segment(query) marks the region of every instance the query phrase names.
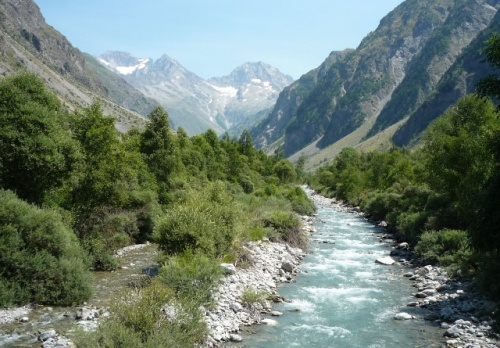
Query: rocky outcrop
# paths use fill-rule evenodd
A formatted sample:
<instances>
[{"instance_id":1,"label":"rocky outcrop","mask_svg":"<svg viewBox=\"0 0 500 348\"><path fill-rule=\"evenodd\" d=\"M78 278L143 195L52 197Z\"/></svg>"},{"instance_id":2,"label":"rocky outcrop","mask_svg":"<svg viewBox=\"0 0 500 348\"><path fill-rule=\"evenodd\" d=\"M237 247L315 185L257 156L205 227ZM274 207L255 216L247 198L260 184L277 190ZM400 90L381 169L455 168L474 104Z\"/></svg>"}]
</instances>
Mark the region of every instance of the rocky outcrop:
<instances>
[{"instance_id":1,"label":"rocky outcrop","mask_svg":"<svg viewBox=\"0 0 500 348\"><path fill-rule=\"evenodd\" d=\"M272 112L252 133L258 144L264 146L283 144L286 157L302 153L310 156L339 141L339 147L354 146L373 136L378 135L394 124L405 121L422 107L428 98L433 98L437 87L444 76L478 35L494 22L496 13L500 5L498 0L469 0L459 1L435 0L409 1L403 2L385 17L381 21L377 29L366 36L357 48L343 54L335 53L335 59L329 57L319 69L325 72L320 75L314 70L306 74L282 92ZM446 98L436 97L434 106L425 110L435 115L434 109L441 111L456 102L457 93L447 93L454 90L454 84L440 90L446 94ZM405 138L409 140L429 124L429 120L419 116L412 121L412 129L406 129ZM468 71L458 83L462 83L471 76ZM425 125L420 128L420 119ZM330 155L335 152L324 152Z\"/></svg>"}]
</instances>

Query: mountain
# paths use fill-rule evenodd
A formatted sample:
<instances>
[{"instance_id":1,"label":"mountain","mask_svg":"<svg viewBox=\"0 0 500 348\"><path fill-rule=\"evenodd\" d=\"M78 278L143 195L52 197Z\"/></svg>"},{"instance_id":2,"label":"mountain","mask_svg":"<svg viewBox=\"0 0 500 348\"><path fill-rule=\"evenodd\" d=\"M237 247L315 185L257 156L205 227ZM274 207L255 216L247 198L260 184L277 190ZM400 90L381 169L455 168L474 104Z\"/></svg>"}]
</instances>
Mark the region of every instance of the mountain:
<instances>
[{"instance_id":1,"label":"mountain","mask_svg":"<svg viewBox=\"0 0 500 348\"><path fill-rule=\"evenodd\" d=\"M428 103L429 98L435 98L434 110L443 110L454 102L455 98L443 99L434 94L450 70L479 35L491 24L500 5L499 0L406 0L383 18L375 31L367 35L356 49L332 53L320 67L309 72L283 90L268 117L252 130L252 135L259 145L265 147L281 147L287 156L296 158L301 155L315 156L316 165L322 158L330 157L346 146L357 146L370 140L376 145L377 138L389 140L398 128L402 127L396 138L400 144L407 144L409 139L416 138L425 126L418 121L424 118L415 116ZM409 122L405 129L404 122Z\"/></svg>"},{"instance_id":2,"label":"mountain","mask_svg":"<svg viewBox=\"0 0 500 348\"><path fill-rule=\"evenodd\" d=\"M132 57L129 53L123 52L109 51L97 57L100 63L110 70L119 74L130 84L146 96L155 99L166 108L173 123L182 127L190 134L197 134L212 128L219 134L232 129L239 129L238 125L247 124L251 125L255 118L266 113L274 104L281 90L294 81L291 77L283 74L279 70L261 62L255 63L247 63L233 70L228 76L206 80L187 70L180 63L166 55L161 56L158 60Z\"/></svg>"},{"instance_id":3,"label":"mountain","mask_svg":"<svg viewBox=\"0 0 500 348\"><path fill-rule=\"evenodd\" d=\"M70 109L89 106L94 99L100 99L105 113L117 116L117 129L126 130L133 126L142 126L145 121L144 117L157 103L136 91L122 79L114 80L116 84L112 83L110 77L101 75L88 63L88 58L76 48L59 32L47 24L38 6L31 0L1 0L0 5L0 73L5 76L21 70L27 70L35 73L43 78L48 85ZM127 95L127 100L116 98L115 93Z\"/></svg>"}]
</instances>

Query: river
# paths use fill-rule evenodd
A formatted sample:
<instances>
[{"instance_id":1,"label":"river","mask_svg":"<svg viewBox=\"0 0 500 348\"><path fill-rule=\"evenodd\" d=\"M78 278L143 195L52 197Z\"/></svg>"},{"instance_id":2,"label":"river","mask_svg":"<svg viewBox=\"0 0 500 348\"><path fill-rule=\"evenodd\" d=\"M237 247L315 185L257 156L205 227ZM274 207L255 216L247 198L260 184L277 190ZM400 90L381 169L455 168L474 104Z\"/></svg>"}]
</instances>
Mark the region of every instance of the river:
<instances>
[{"instance_id":1,"label":"river","mask_svg":"<svg viewBox=\"0 0 500 348\"><path fill-rule=\"evenodd\" d=\"M379 241L384 230L366 221L360 216L340 211L332 206L319 206L315 226L318 231L311 236L310 249L301 266L301 272L294 283L283 285L278 292L288 301L275 307L285 315L271 318L277 320L277 326L260 326L253 328L256 333L244 337L244 343L239 347L369 347L373 348L392 347L438 347L443 343L442 330L421 318L425 315L424 309L407 307L406 304L414 300L411 295L416 292L409 280L402 275L410 270L407 266L398 265L386 266L375 263L376 258L389 255L390 245ZM415 315L416 319L404 321L395 320L393 315L402 311Z\"/></svg>"}]
</instances>

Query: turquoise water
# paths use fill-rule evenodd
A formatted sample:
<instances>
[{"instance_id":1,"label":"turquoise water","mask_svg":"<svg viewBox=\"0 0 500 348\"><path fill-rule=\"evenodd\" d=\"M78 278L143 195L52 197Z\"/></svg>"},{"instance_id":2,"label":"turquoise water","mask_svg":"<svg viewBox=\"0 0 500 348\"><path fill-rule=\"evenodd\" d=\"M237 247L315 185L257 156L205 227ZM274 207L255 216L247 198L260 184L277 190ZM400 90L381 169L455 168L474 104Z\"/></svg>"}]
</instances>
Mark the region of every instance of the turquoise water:
<instances>
[{"instance_id":1,"label":"turquoise water","mask_svg":"<svg viewBox=\"0 0 500 348\"><path fill-rule=\"evenodd\" d=\"M385 266L374 263L375 259L389 254L390 248L387 244L380 243L377 235L385 232L381 229L352 214L337 211L331 207L319 207L316 225L317 232L312 235L309 253L301 266L303 273L298 276L295 283L283 285L278 292L290 302L278 305L275 309L284 313L282 317L272 317L279 322L277 326L259 326L255 328L256 334L246 336L241 347L369 347L373 348L392 347L439 347L443 331L422 319L425 312L421 309L406 307L406 303L413 302L411 281L401 275L410 270L402 265ZM395 320L393 315L402 311L415 315L417 319L406 321ZM328 240L336 244L319 243L313 239Z\"/></svg>"}]
</instances>

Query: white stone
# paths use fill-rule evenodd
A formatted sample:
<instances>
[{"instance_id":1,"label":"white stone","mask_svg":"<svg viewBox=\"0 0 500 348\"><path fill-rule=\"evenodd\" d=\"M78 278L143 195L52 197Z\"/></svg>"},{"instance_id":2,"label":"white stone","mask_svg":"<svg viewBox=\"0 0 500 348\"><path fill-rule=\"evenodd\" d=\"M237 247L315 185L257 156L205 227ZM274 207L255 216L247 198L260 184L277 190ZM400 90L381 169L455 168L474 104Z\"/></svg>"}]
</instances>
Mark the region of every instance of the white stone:
<instances>
[{"instance_id":1,"label":"white stone","mask_svg":"<svg viewBox=\"0 0 500 348\"><path fill-rule=\"evenodd\" d=\"M261 323L269 326L277 326L278 324L278 322L277 321L272 319L266 318L261 321Z\"/></svg>"},{"instance_id":2,"label":"white stone","mask_svg":"<svg viewBox=\"0 0 500 348\"><path fill-rule=\"evenodd\" d=\"M395 263L395 262L396 261L389 256L385 256L387 257L382 257L375 260L375 262L384 265L391 265Z\"/></svg>"},{"instance_id":3,"label":"white stone","mask_svg":"<svg viewBox=\"0 0 500 348\"><path fill-rule=\"evenodd\" d=\"M409 314L404 312L399 312L401 313L398 313L393 317L397 320L407 320L414 319L414 317L413 316Z\"/></svg>"}]
</instances>

